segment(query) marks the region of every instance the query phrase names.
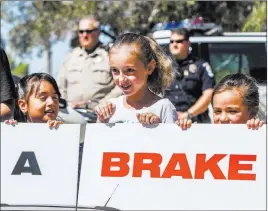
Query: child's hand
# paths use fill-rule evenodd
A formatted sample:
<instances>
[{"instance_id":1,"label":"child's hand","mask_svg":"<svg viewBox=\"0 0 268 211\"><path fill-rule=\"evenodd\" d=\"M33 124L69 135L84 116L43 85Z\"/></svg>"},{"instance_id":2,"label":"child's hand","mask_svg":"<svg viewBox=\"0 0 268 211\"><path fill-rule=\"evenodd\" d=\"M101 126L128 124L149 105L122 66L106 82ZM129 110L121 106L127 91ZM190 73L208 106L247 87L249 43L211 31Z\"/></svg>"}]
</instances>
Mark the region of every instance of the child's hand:
<instances>
[{"instance_id":1,"label":"child's hand","mask_svg":"<svg viewBox=\"0 0 268 211\"><path fill-rule=\"evenodd\" d=\"M178 120L183 120L188 118L188 113L186 112L177 112L178 118Z\"/></svg>"},{"instance_id":2,"label":"child's hand","mask_svg":"<svg viewBox=\"0 0 268 211\"><path fill-rule=\"evenodd\" d=\"M62 121L52 120L48 120L48 124L50 129L54 129L52 128L58 129L59 125L63 124L63 122Z\"/></svg>"},{"instance_id":3,"label":"child's hand","mask_svg":"<svg viewBox=\"0 0 268 211\"><path fill-rule=\"evenodd\" d=\"M137 113L137 117L140 123L143 124L156 124L161 123L161 122L160 118L156 115L152 113L142 113L144 114Z\"/></svg>"},{"instance_id":4,"label":"child's hand","mask_svg":"<svg viewBox=\"0 0 268 211\"><path fill-rule=\"evenodd\" d=\"M95 111L97 115L99 121L102 122L107 122L108 118L109 120L114 113L115 111L115 105L111 103L106 103L108 104L100 105L99 105L95 107Z\"/></svg>"},{"instance_id":5,"label":"child's hand","mask_svg":"<svg viewBox=\"0 0 268 211\"><path fill-rule=\"evenodd\" d=\"M181 127L182 130L186 130L191 127L192 123L192 120L190 119L178 119L176 122L176 124L180 127Z\"/></svg>"},{"instance_id":6,"label":"child's hand","mask_svg":"<svg viewBox=\"0 0 268 211\"><path fill-rule=\"evenodd\" d=\"M255 130L256 129L257 131L260 126L261 128L264 123L264 121L260 121L262 120L251 118L253 119L248 120L246 124L247 124L248 129L252 129Z\"/></svg>"},{"instance_id":7,"label":"child's hand","mask_svg":"<svg viewBox=\"0 0 268 211\"><path fill-rule=\"evenodd\" d=\"M13 119L8 119L10 120L5 120L4 123L10 125L14 126L17 125L17 121Z\"/></svg>"}]
</instances>

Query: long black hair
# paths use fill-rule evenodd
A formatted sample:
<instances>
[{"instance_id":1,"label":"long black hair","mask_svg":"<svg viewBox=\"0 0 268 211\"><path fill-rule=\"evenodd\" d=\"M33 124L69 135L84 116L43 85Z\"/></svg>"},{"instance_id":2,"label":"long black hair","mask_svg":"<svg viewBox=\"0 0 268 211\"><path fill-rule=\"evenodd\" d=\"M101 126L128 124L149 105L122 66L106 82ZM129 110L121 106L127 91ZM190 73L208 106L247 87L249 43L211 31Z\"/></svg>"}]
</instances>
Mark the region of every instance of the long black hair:
<instances>
[{"instance_id":1,"label":"long black hair","mask_svg":"<svg viewBox=\"0 0 268 211\"><path fill-rule=\"evenodd\" d=\"M61 95L58 86L55 79L50 75L46 73L32 73L34 74L27 75L20 79L16 85L16 90L18 95L18 99L15 104L14 119L18 121L19 122L27 122L27 117L20 109L18 104L18 100L21 99L28 101L29 97L35 90L36 93L39 89L42 81L46 81L50 83L53 87L55 89L56 93L60 99Z\"/></svg>"}]
</instances>

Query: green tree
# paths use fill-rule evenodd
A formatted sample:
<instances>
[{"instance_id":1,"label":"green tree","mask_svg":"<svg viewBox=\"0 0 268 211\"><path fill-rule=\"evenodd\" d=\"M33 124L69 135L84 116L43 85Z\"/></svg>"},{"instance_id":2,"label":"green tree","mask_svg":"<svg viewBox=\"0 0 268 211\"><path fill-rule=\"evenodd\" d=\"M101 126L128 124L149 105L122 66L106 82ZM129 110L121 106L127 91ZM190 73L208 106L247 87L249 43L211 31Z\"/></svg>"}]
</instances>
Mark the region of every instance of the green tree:
<instances>
[{"instance_id":1,"label":"green tree","mask_svg":"<svg viewBox=\"0 0 268 211\"><path fill-rule=\"evenodd\" d=\"M156 23L163 22L178 21L188 18L192 18L202 16L206 18L207 20L212 21L222 26L225 31L241 31L241 27L245 21L247 17L251 12L254 2L224 1L169 1L165 0L159 1L122 1L99 1L95 3L95 11L92 13L85 7L81 10L81 5L79 9L79 5L81 1L76 1L73 5L77 20L82 17L79 13L80 10L82 14L93 14L99 18L103 24L107 24L111 26L111 29L116 36L128 31L137 32L143 34L147 34Z\"/></svg>"},{"instance_id":2,"label":"green tree","mask_svg":"<svg viewBox=\"0 0 268 211\"><path fill-rule=\"evenodd\" d=\"M8 58L12 75L15 75L21 78L22 77L28 74L28 67L29 65L22 62L20 62L17 64L13 58L9 55L8 54Z\"/></svg>"},{"instance_id":3,"label":"green tree","mask_svg":"<svg viewBox=\"0 0 268 211\"><path fill-rule=\"evenodd\" d=\"M23 77L28 74L28 64L20 63L13 69L12 70L12 74L17 76L21 78L22 77Z\"/></svg>"},{"instance_id":4,"label":"green tree","mask_svg":"<svg viewBox=\"0 0 268 211\"><path fill-rule=\"evenodd\" d=\"M265 32L267 29L267 13L266 15L267 2L255 2L255 4L251 13L248 17L242 29L244 31L263 32Z\"/></svg>"},{"instance_id":5,"label":"green tree","mask_svg":"<svg viewBox=\"0 0 268 211\"><path fill-rule=\"evenodd\" d=\"M2 4L1 11L2 15L5 20L13 25L12 29L9 33L9 42L10 46L18 55L22 57L27 56L32 53L33 48L39 47L39 55L45 52L47 60L47 69L48 73L51 73L51 49L52 45L58 41L63 39L70 28L69 16L71 15L71 7L65 6L60 2L56 2L46 1L42 2L32 1L21 2L15 1L17 2L5 2ZM13 10L9 8L17 8Z\"/></svg>"},{"instance_id":6,"label":"green tree","mask_svg":"<svg viewBox=\"0 0 268 211\"><path fill-rule=\"evenodd\" d=\"M183 19L202 16L209 20L221 25L225 31L240 31L246 19L251 12L255 2L231 1L170 1L166 0L156 1L129 1L125 0L117 1L106 0L102 1L93 1L76 0L72 1L1 1L1 18L11 24L12 28L9 34L9 44L18 55L22 56L29 56L33 49L38 47L40 54L44 52L46 53L48 72L51 73L51 48L56 42L65 38L68 32L77 30L77 24L80 18L87 15L95 15L104 24L109 25L112 33L116 36L129 31L145 34L149 32L155 24L160 22L179 21Z\"/></svg>"}]
</instances>

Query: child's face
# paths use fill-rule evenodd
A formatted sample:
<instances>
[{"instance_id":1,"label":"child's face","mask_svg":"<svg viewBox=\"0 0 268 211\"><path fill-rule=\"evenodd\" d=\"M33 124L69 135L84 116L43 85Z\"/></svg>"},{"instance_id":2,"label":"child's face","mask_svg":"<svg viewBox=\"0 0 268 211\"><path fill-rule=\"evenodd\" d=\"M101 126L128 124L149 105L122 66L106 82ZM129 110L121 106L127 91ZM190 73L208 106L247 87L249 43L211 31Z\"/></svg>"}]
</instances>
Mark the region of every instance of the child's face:
<instances>
[{"instance_id":1,"label":"child's face","mask_svg":"<svg viewBox=\"0 0 268 211\"><path fill-rule=\"evenodd\" d=\"M220 93L215 94L213 98L213 109L214 123L217 124L243 124L247 122L250 118L250 117L247 106L244 105L243 100L242 93L237 90L238 89L235 89L231 90L227 90Z\"/></svg>"},{"instance_id":2,"label":"child's face","mask_svg":"<svg viewBox=\"0 0 268 211\"><path fill-rule=\"evenodd\" d=\"M135 52L134 47L128 46L122 46L118 48L113 49L109 56L110 68L112 72L115 84L119 87L126 96L132 96L139 93L144 91L147 87L147 79L149 75L153 72L154 68L151 64L146 67L143 63L137 56Z\"/></svg>"},{"instance_id":3,"label":"child's face","mask_svg":"<svg viewBox=\"0 0 268 211\"><path fill-rule=\"evenodd\" d=\"M59 98L54 88L50 83L46 81L42 81L40 85L39 90L37 93L34 92L29 96L28 101L25 105L22 104L19 106L25 106L25 110L30 121L30 122L43 123L48 121L49 120L55 120L58 114L59 110Z\"/></svg>"}]
</instances>

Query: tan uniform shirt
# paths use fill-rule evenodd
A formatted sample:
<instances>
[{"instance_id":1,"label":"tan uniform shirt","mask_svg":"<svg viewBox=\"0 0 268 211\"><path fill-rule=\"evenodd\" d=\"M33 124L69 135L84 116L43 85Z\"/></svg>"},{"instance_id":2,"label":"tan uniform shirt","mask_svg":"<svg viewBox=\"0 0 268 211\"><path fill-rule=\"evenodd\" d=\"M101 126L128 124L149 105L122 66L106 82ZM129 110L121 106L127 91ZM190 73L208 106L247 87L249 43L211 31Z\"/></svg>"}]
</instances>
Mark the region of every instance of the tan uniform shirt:
<instances>
[{"instance_id":1,"label":"tan uniform shirt","mask_svg":"<svg viewBox=\"0 0 268 211\"><path fill-rule=\"evenodd\" d=\"M61 69L58 76L58 83L62 97L66 99L69 102L86 101L90 100L96 103L94 106L100 103L101 104L112 98L118 97L121 93L120 89L116 86L113 81L112 74L109 67L108 54L103 48L99 47L96 48L95 51L89 54L81 47L77 47L67 56Z\"/></svg>"}]
</instances>

